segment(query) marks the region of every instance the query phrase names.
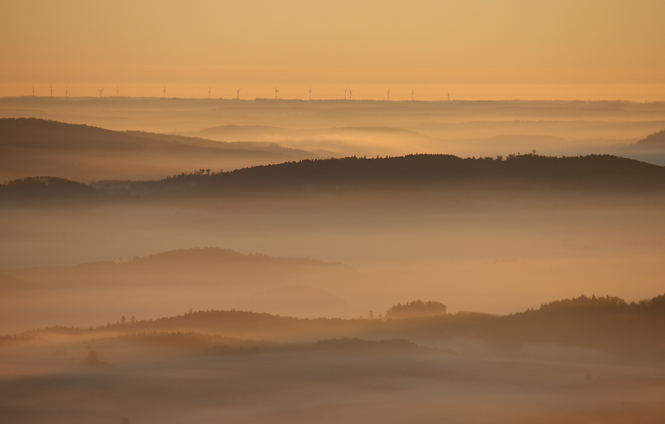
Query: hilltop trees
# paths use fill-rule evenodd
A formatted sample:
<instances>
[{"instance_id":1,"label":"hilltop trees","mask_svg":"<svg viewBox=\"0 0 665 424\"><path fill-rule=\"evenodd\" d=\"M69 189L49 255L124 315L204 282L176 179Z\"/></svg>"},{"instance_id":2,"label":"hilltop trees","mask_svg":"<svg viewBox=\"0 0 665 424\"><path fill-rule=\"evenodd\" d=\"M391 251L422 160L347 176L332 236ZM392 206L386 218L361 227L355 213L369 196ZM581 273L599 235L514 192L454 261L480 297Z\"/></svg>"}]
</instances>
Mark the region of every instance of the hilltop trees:
<instances>
[{"instance_id":1,"label":"hilltop trees","mask_svg":"<svg viewBox=\"0 0 665 424\"><path fill-rule=\"evenodd\" d=\"M442 315L446 313L447 309L446 305L435 301L430 301L424 302L421 300L416 300L418 301L409 302L403 305L399 303L391 307L386 313L386 318L393 319L419 317Z\"/></svg>"}]
</instances>

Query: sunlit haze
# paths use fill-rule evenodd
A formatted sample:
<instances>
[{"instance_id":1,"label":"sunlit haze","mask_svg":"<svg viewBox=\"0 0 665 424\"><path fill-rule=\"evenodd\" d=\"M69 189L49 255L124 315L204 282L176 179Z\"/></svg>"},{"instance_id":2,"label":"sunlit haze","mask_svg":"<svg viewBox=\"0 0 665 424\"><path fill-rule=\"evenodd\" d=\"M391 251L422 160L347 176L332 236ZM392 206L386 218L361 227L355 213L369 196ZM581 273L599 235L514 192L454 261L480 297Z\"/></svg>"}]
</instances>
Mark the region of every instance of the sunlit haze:
<instances>
[{"instance_id":1,"label":"sunlit haze","mask_svg":"<svg viewBox=\"0 0 665 424\"><path fill-rule=\"evenodd\" d=\"M188 0L0 0L0 424L367 424L442 423L473 424L648 424L665 422L665 0Z\"/></svg>"},{"instance_id":2,"label":"sunlit haze","mask_svg":"<svg viewBox=\"0 0 665 424\"><path fill-rule=\"evenodd\" d=\"M273 98L277 86L279 98L306 98L325 99L344 98L344 88L353 89L353 98L384 100L390 87L392 100L410 100L412 88L416 100L445 100L450 92L453 99L545 99L665 101L665 29L661 19L665 14L665 3L659 0L629 1L582 0L504 1L485 0L349 1L211 1L59 1L5 0L0 7L0 96L31 96L33 87L37 96L63 96L97 97L101 88L108 95L162 97L166 86L166 97L208 98L235 98L240 87L242 99Z\"/></svg>"}]
</instances>

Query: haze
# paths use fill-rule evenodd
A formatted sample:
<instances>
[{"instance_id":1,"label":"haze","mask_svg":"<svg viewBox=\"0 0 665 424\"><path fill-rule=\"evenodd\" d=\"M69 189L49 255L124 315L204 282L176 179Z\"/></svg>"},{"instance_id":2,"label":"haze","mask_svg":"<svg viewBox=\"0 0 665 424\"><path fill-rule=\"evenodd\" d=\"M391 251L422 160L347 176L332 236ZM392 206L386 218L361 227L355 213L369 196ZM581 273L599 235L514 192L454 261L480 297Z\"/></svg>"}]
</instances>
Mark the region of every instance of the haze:
<instances>
[{"instance_id":1,"label":"haze","mask_svg":"<svg viewBox=\"0 0 665 424\"><path fill-rule=\"evenodd\" d=\"M337 423L665 423L665 99L665 5L660 1L296 1L8 1L0 6L0 423L32 424Z\"/></svg>"},{"instance_id":2,"label":"haze","mask_svg":"<svg viewBox=\"0 0 665 424\"><path fill-rule=\"evenodd\" d=\"M5 65L0 70L0 96L30 95L33 85L37 95L48 96L52 85L55 96L64 96L68 86L70 96L95 97L102 86L110 96L120 87L121 95L161 97L164 85L170 97L207 98L210 86L214 98L234 98L239 87L245 99L274 96L273 87L278 86L282 98L307 99L310 86L316 99L343 98L344 87L354 89L355 99L384 99L390 86L393 100L410 100L413 87L419 100L444 100L450 92L454 99L550 99L664 101L665 32L659 19L665 12L665 6L659 0L627 1L448 1L421 0L407 3L392 1L247 1L89 2L78 0L63 2L9 0L3 3L0 15L0 47Z\"/></svg>"}]
</instances>

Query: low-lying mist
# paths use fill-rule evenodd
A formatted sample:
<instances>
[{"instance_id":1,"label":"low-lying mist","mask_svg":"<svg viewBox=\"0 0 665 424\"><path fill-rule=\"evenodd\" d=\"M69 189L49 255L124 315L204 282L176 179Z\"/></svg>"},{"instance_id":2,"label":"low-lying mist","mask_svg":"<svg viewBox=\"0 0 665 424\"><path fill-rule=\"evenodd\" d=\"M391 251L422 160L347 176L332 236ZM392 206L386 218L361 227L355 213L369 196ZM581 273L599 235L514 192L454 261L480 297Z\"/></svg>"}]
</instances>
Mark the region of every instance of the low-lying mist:
<instances>
[{"instance_id":1,"label":"low-lying mist","mask_svg":"<svg viewBox=\"0 0 665 424\"><path fill-rule=\"evenodd\" d=\"M599 102L417 102L136 99L73 99L3 98L0 103L5 118L0 126L0 422L17 423L319 423L359 422L558 423L665 422L664 338L665 168L624 157L658 164L665 157L663 103Z\"/></svg>"},{"instance_id":2,"label":"low-lying mist","mask_svg":"<svg viewBox=\"0 0 665 424\"><path fill-rule=\"evenodd\" d=\"M308 317L327 316L353 317L366 316L370 310L380 311L397 302L422 298L443 300L455 310L507 313L537 305L547 300L584 294L617 295L631 301L653 296L663 291L663 210L665 206L659 194L546 192L505 190L439 191L422 190L311 196L193 199L180 204L148 202L3 207L0 211L2 277L32 282L24 285L10 279L1 289L8 295L2 296L3 332L59 323L67 326L112 321L125 314L145 318L179 313L189 309L239 308ZM213 266L181 261L143 268L132 258L197 247L222 247L246 254L257 252L277 258L306 258L344 265L311 266L285 261L278 269L258 268L250 262L221 261ZM81 266L74 265L101 261L106 263Z\"/></svg>"},{"instance_id":3,"label":"low-lying mist","mask_svg":"<svg viewBox=\"0 0 665 424\"><path fill-rule=\"evenodd\" d=\"M617 424L638 416L638 422L657 422L663 418L662 403L665 387L662 363L663 296L633 305L616 298L581 297L544 304L538 309L503 317L481 314L440 312L431 316L342 320L338 319L301 319L235 311L191 311L182 315L154 320L125 320L89 329L56 327L0 338L0 417L3 421L45 423L72 421L172 423L227 420L242 422L359 422L379 418L386 422L422 421L431 423L454 418L456 422L586 422L593 420ZM416 302L409 305L421 308L426 304Z\"/></svg>"}]
</instances>

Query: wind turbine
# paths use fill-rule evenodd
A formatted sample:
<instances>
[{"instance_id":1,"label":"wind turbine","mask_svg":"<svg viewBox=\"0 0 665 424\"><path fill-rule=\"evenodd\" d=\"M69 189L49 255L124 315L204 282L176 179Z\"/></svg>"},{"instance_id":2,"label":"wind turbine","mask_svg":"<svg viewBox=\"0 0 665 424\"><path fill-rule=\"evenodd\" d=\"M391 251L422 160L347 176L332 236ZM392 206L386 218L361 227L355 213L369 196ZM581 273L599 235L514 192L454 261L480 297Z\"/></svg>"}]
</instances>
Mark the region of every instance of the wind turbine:
<instances>
[{"instance_id":1,"label":"wind turbine","mask_svg":"<svg viewBox=\"0 0 665 424\"><path fill-rule=\"evenodd\" d=\"M163 93L163 97L165 100L165 96L166 90L164 85Z\"/></svg>"},{"instance_id":2,"label":"wind turbine","mask_svg":"<svg viewBox=\"0 0 665 424\"><path fill-rule=\"evenodd\" d=\"M311 102L311 93L312 91L310 86L309 91L309 99Z\"/></svg>"},{"instance_id":3,"label":"wind turbine","mask_svg":"<svg viewBox=\"0 0 665 424\"><path fill-rule=\"evenodd\" d=\"M68 98L68 87L67 85L65 93L65 97Z\"/></svg>"},{"instance_id":4,"label":"wind turbine","mask_svg":"<svg viewBox=\"0 0 665 424\"><path fill-rule=\"evenodd\" d=\"M387 92L387 100L390 101L390 86Z\"/></svg>"},{"instance_id":5,"label":"wind turbine","mask_svg":"<svg viewBox=\"0 0 665 424\"><path fill-rule=\"evenodd\" d=\"M354 91L349 88L349 100L353 99L352 98L352 92Z\"/></svg>"},{"instance_id":6,"label":"wind turbine","mask_svg":"<svg viewBox=\"0 0 665 424\"><path fill-rule=\"evenodd\" d=\"M209 89L208 95L209 93L209 100L211 97L211 86Z\"/></svg>"},{"instance_id":7,"label":"wind turbine","mask_svg":"<svg viewBox=\"0 0 665 424\"><path fill-rule=\"evenodd\" d=\"M104 89L103 87L102 89L98 89L98 90L100 94L100 100L102 97L102 93Z\"/></svg>"},{"instance_id":8,"label":"wind turbine","mask_svg":"<svg viewBox=\"0 0 665 424\"><path fill-rule=\"evenodd\" d=\"M448 101L450 101L450 93L448 93Z\"/></svg>"},{"instance_id":9,"label":"wind turbine","mask_svg":"<svg viewBox=\"0 0 665 424\"><path fill-rule=\"evenodd\" d=\"M413 102L414 98L414 91L412 87L411 94L411 99Z\"/></svg>"},{"instance_id":10,"label":"wind turbine","mask_svg":"<svg viewBox=\"0 0 665 424\"><path fill-rule=\"evenodd\" d=\"M277 98L277 93L281 90L278 90L275 86L275 100L277 100L278 96Z\"/></svg>"},{"instance_id":11,"label":"wind turbine","mask_svg":"<svg viewBox=\"0 0 665 424\"><path fill-rule=\"evenodd\" d=\"M53 91L52 86L50 86L50 96L52 99L53 95L52 97Z\"/></svg>"},{"instance_id":12,"label":"wind turbine","mask_svg":"<svg viewBox=\"0 0 665 424\"><path fill-rule=\"evenodd\" d=\"M35 94L35 90L33 85L32 90L32 95L34 98Z\"/></svg>"},{"instance_id":13,"label":"wind turbine","mask_svg":"<svg viewBox=\"0 0 665 424\"><path fill-rule=\"evenodd\" d=\"M345 88L344 95L344 100L346 100L347 92L348 88Z\"/></svg>"},{"instance_id":14,"label":"wind turbine","mask_svg":"<svg viewBox=\"0 0 665 424\"><path fill-rule=\"evenodd\" d=\"M237 91L237 100L241 99L240 98L239 96L240 94L241 89L240 87Z\"/></svg>"}]
</instances>

